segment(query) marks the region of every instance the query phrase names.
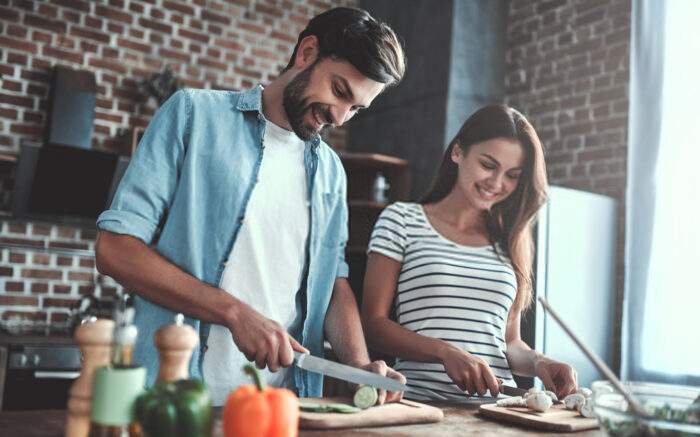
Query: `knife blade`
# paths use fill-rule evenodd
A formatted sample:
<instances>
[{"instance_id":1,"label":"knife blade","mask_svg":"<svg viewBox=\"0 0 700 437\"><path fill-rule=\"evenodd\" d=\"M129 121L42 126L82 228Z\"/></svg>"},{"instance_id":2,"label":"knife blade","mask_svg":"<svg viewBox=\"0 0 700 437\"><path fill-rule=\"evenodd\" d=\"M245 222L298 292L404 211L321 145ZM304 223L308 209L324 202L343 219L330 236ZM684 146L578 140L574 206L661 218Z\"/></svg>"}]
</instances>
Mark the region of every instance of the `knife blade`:
<instances>
[{"instance_id":1,"label":"knife blade","mask_svg":"<svg viewBox=\"0 0 700 437\"><path fill-rule=\"evenodd\" d=\"M410 391L409 387L393 379L361 369L328 360L311 355L294 351L295 356L294 363L298 368L357 384L368 385L373 387L390 391Z\"/></svg>"},{"instance_id":2,"label":"knife blade","mask_svg":"<svg viewBox=\"0 0 700 437\"><path fill-rule=\"evenodd\" d=\"M499 388L500 393L510 396L519 396L524 397L524 396L527 392L527 390L515 387L508 386L504 385L501 384Z\"/></svg>"}]
</instances>

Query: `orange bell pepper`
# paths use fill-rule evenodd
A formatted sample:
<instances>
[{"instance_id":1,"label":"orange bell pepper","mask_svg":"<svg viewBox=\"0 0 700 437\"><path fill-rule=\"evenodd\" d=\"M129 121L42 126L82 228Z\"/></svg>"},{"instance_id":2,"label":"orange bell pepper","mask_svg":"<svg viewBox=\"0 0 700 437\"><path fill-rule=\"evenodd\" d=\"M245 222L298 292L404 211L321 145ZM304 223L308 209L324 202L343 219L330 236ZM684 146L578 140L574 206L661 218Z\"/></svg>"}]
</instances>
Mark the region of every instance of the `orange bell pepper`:
<instances>
[{"instance_id":1,"label":"orange bell pepper","mask_svg":"<svg viewBox=\"0 0 700 437\"><path fill-rule=\"evenodd\" d=\"M249 364L244 367L244 371L253 378L255 385L249 385L241 386L229 395L225 404L222 418L225 437L294 437L298 436L299 410L299 401L295 394L287 389L267 388L258 371L253 365Z\"/></svg>"}]
</instances>

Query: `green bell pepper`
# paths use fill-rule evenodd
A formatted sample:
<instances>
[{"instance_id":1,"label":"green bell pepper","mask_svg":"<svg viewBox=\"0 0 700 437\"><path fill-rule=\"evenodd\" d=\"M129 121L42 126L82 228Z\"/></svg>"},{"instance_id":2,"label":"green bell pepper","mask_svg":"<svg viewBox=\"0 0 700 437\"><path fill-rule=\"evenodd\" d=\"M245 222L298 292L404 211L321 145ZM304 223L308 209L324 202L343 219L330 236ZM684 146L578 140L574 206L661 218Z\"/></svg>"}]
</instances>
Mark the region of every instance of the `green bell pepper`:
<instances>
[{"instance_id":1,"label":"green bell pepper","mask_svg":"<svg viewBox=\"0 0 700 437\"><path fill-rule=\"evenodd\" d=\"M202 381L194 379L182 380L157 384L138 398L135 404L135 411L136 417L146 437L210 437L212 432L213 420L211 401L207 387Z\"/></svg>"}]
</instances>

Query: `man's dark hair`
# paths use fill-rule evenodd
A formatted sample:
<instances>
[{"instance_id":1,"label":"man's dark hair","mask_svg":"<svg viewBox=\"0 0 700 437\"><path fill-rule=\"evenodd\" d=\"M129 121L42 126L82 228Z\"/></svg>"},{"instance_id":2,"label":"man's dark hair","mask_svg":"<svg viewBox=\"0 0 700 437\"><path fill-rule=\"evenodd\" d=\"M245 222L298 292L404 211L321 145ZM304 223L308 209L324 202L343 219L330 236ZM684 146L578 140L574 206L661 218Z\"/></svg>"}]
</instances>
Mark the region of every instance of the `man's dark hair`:
<instances>
[{"instance_id":1,"label":"man's dark hair","mask_svg":"<svg viewBox=\"0 0 700 437\"><path fill-rule=\"evenodd\" d=\"M396 84L402 79L405 69L405 59L403 50L394 31L385 23L377 21L367 12L360 9L344 7L338 7L324 12L311 19L305 29L300 34L292 55L285 71L292 67L301 41L308 36L316 36L319 43L319 60L328 57L345 60L351 64L366 77L389 86Z\"/></svg>"}]
</instances>

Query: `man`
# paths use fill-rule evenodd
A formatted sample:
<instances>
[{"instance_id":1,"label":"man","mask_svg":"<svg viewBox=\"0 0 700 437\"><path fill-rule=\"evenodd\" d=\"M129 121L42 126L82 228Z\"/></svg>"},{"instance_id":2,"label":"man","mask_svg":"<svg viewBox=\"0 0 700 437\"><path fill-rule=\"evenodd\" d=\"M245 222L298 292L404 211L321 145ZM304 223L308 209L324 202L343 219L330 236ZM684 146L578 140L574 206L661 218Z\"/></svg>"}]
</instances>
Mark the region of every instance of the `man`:
<instances>
[{"instance_id":1,"label":"man","mask_svg":"<svg viewBox=\"0 0 700 437\"><path fill-rule=\"evenodd\" d=\"M382 363L369 360L354 296L347 281L348 267L343 257L347 236L346 178L340 160L318 136L324 125L340 126L362 108L367 108L381 91L402 79L405 66L403 51L393 31L363 10L336 7L312 19L300 36L287 68L270 85L240 93L203 90L179 91L160 108L146 131L110 207L98 218L97 263L99 271L113 277L136 295L136 323L140 332L135 359L147 367L149 385L157 375L157 352L153 346L153 334L161 325L170 323L179 311L200 334L201 343L191 360L190 373L207 381L215 405L221 405L230 391L247 380L240 369L245 362L254 361L271 385L292 387L301 396L321 396L323 377L291 367L294 350L322 356L324 338L329 341L340 361L404 381L403 377ZM390 393L388 400L399 399L400 395Z\"/></svg>"}]
</instances>

